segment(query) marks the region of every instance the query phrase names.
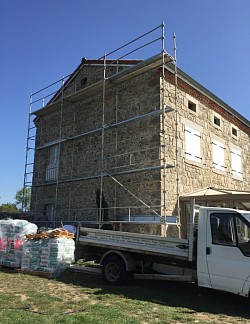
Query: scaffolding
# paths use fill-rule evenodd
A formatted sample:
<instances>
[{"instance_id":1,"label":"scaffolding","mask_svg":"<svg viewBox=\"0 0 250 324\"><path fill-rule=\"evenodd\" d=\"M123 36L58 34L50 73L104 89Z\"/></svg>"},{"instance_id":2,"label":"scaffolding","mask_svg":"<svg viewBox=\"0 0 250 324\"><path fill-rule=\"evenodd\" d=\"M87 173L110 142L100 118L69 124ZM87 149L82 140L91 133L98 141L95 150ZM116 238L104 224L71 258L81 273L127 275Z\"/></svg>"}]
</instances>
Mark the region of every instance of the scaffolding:
<instances>
[{"instance_id":1,"label":"scaffolding","mask_svg":"<svg viewBox=\"0 0 250 324\"><path fill-rule=\"evenodd\" d=\"M91 78L96 81L89 86L80 88L75 80L77 75L85 65L80 65L73 73L30 95L24 180L23 189L33 186L33 206L37 206L38 196L36 188L51 185L55 186L54 198L53 217L54 226L59 219L58 211L59 207L58 197L59 193L59 186L66 183L80 183L69 190L67 213L70 219L72 212L72 199L75 193L86 181L99 179L99 207L96 208L97 222L100 228L105 223L104 216L105 209L111 209L115 216L117 209L124 209L123 217L118 221L158 223L167 225L171 224L180 225L179 187L178 162L178 112L177 79L176 38L174 34L174 57L167 53L165 49L165 30L164 21L162 24L98 59L101 62L92 73ZM161 69L160 88L160 108L121 120L118 119L116 108L116 120L109 123L106 117L108 109L107 104L107 95L108 91L152 69ZM142 154L143 149L118 155L118 130L121 126L146 120L156 116L160 116L160 135L161 139L159 147L153 147L147 148L147 152L157 155L159 164L152 159L148 165L138 164L133 160L136 154ZM73 175L74 155L72 155L71 169L66 177L60 178L61 146L70 141L73 148L76 140L96 134L101 135L101 147L99 167L88 174ZM67 137L63 136L63 124L64 112L66 105L77 105L79 100L84 96L91 96L97 92L101 92L102 107L100 112L102 124L83 132L71 134ZM162 193L163 197L163 204L155 206L146 202L136 193L131 190L117 178L121 175L134 174L158 170L162 173L163 183ZM121 187L124 191L138 202L138 206L105 206L103 185L105 177L111 179L115 186ZM35 139L36 123L44 114L59 111L58 118L59 132L52 141L50 140L44 143L38 143ZM167 214L167 170L175 168L176 180L176 188L177 212L175 216ZM175 160L172 164L167 162L167 117L169 113L174 114L175 122ZM174 76L174 102L173 107L166 104L166 96L165 75L166 67L172 64ZM151 47L155 43L160 43L161 48L160 53L146 60L133 62L129 58L135 53ZM45 179L54 181L44 181L43 169L45 165L39 162L41 154L35 156L38 168L34 177L34 152L40 152L46 149L53 150L50 164L51 168L46 168ZM108 144L104 135L109 131L114 131L115 136L116 156L105 156L105 148ZM133 210L140 210L142 206L150 212L140 217ZM129 167L118 163L118 160L128 160ZM118 93L116 89L115 106L119 103ZM72 121L75 130L77 121L75 114ZM101 71L102 78L97 79ZM115 59L111 58L115 55L119 56ZM113 163L113 167L106 167ZM126 57L127 62L123 63ZM37 116L33 121L34 115Z\"/></svg>"}]
</instances>

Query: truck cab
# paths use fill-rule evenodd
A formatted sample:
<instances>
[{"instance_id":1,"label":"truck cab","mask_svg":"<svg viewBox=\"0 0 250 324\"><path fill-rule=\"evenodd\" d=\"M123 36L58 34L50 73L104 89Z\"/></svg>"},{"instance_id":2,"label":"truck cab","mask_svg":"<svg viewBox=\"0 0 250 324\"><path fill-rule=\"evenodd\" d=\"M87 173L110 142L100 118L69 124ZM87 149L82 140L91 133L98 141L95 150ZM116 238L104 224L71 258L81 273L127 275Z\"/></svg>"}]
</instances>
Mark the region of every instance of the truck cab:
<instances>
[{"instance_id":1,"label":"truck cab","mask_svg":"<svg viewBox=\"0 0 250 324\"><path fill-rule=\"evenodd\" d=\"M197 273L198 285L201 286L230 292L247 297L250 291L250 212L240 210L210 207L201 207L199 213L197 252Z\"/></svg>"}]
</instances>

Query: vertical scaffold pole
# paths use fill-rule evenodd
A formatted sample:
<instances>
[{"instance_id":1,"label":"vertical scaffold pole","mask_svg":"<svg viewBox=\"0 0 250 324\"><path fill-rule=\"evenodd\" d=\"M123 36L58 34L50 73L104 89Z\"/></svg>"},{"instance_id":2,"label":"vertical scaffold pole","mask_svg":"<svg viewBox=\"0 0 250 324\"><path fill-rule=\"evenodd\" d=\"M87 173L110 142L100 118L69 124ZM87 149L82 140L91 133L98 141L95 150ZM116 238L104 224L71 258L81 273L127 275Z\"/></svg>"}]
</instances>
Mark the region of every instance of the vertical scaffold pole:
<instances>
[{"instance_id":1,"label":"vertical scaffold pole","mask_svg":"<svg viewBox=\"0 0 250 324\"><path fill-rule=\"evenodd\" d=\"M176 36L174 32L173 36L174 50L174 67L175 87L175 98L174 103L175 107L175 143L176 151L175 149L176 169L176 193L177 207L177 211L178 223L180 224L180 202L179 173L179 153L178 142L179 144L178 135L178 120L179 116L178 105L178 80L177 59L177 55ZM181 237L180 229L180 225L179 227L179 237Z\"/></svg>"},{"instance_id":2,"label":"vertical scaffold pole","mask_svg":"<svg viewBox=\"0 0 250 324\"><path fill-rule=\"evenodd\" d=\"M32 111L32 100L33 102L32 92L30 95L29 105L28 124L27 136L26 143L26 149L25 162L24 177L23 181L22 198L22 205L21 207L22 211L26 211L25 196L25 192L27 185L27 175L28 159L30 147L29 146L30 136L31 120L30 122Z\"/></svg>"},{"instance_id":3,"label":"vertical scaffold pole","mask_svg":"<svg viewBox=\"0 0 250 324\"><path fill-rule=\"evenodd\" d=\"M166 114L165 107L165 47L164 49L165 43L165 25L163 20L162 25L162 70L161 99L161 109L163 110L162 117L162 126L163 146L163 215L162 215L166 224L166 144L165 123Z\"/></svg>"},{"instance_id":4,"label":"vertical scaffold pole","mask_svg":"<svg viewBox=\"0 0 250 324\"><path fill-rule=\"evenodd\" d=\"M119 129L115 128L115 166L117 166L117 162L118 142L118 130ZM118 92L117 86L116 88L115 111L115 121L117 124L118 120L118 105L119 101ZM114 204L113 215L114 217L116 213L117 201L117 185L115 181L114 188ZM117 60L116 63L116 72L118 75L119 69L119 60Z\"/></svg>"},{"instance_id":5,"label":"vertical scaffold pole","mask_svg":"<svg viewBox=\"0 0 250 324\"><path fill-rule=\"evenodd\" d=\"M56 227L56 223L58 211L58 199L59 175L60 167L61 141L60 141L62 138L62 123L63 115L64 97L64 85L65 81L64 77L62 77L61 96L60 118L59 140L58 149L57 156L58 154L57 161L58 164L57 169L56 183L55 198L55 202L54 217L53 224L54 228Z\"/></svg>"},{"instance_id":6,"label":"vertical scaffold pole","mask_svg":"<svg viewBox=\"0 0 250 324\"><path fill-rule=\"evenodd\" d=\"M100 200L99 213L99 228L101 228L103 220L103 217L104 211L102 211L103 195L103 186L104 166L104 137L105 117L105 105L106 85L106 54L104 55L103 66L103 87L102 114L102 125L101 144L101 167L100 186L100 197L99 202Z\"/></svg>"}]
</instances>

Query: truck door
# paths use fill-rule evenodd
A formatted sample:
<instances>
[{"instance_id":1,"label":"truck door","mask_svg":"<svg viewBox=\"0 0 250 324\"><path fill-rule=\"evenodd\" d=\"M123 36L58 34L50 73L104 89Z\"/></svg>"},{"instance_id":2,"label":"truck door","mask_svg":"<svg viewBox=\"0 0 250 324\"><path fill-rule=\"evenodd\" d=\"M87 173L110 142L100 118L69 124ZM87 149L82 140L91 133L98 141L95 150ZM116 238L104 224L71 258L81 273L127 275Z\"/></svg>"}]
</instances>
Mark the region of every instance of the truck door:
<instances>
[{"instance_id":1,"label":"truck door","mask_svg":"<svg viewBox=\"0 0 250 324\"><path fill-rule=\"evenodd\" d=\"M249 226L244 219L239 213L227 211L221 212L215 212L211 211L209 217L207 217L207 240L206 255L208 272L211 284L211 288L232 292L238 294L244 295L248 293L248 287L246 292L244 292L244 286L250 274L250 233Z\"/></svg>"}]
</instances>

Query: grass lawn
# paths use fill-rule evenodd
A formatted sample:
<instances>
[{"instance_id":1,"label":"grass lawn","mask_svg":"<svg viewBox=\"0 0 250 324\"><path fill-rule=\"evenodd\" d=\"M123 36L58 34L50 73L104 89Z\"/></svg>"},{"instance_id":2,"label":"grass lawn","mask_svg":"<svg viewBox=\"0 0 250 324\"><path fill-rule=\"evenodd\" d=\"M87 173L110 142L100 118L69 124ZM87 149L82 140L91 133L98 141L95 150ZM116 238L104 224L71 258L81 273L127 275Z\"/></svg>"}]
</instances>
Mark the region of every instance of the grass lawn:
<instances>
[{"instance_id":1,"label":"grass lawn","mask_svg":"<svg viewBox=\"0 0 250 324\"><path fill-rule=\"evenodd\" d=\"M232 323L250 323L250 308L249 300L233 295L198 288L193 284L147 281L133 281L128 286L114 287L103 284L100 276L78 273L66 273L57 279L50 279L15 273L0 271L0 323L26 323L51 323L103 323L107 324L132 323L138 324L157 323L221 323L225 324Z\"/></svg>"}]
</instances>

